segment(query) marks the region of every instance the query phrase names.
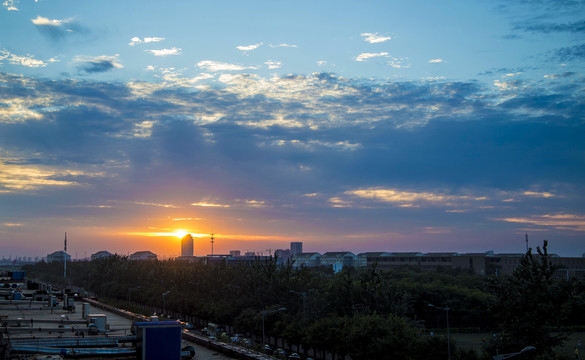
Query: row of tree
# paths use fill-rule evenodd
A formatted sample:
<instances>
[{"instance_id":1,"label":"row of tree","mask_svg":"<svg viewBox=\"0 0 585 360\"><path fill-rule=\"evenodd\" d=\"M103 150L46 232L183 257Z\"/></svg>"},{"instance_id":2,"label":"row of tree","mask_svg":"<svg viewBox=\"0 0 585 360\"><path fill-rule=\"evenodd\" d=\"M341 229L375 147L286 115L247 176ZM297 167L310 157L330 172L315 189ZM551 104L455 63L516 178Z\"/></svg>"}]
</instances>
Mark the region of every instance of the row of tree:
<instances>
[{"instance_id":1,"label":"row of tree","mask_svg":"<svg viewBox=\"0 0 585 360\"><path fill-rule=\"evenodd\" d=\"M460 350L453 344L452 359L471 359L488 358L496 353L515 352L528 345L537 346L537 356L543 359L560 358L555 352L563 343L567 332L585 325L585 286L582 281L557 277L549 260L546 241L537 254L527 253L512 277L485 277L462 270L440 270L433 272L419 272L411 269L379 270L375 266L365 269L345 268L337 274L328 268L294 268L289 264L278 266L275 259L254 261L248 264L228 265L224 263L209 265L172 260L160 261L129 261L126 257L116 256L90 261L79 261L68 264L70 283L84 287L103 298L126 300L161 307L164 300L166 309L234 327L239 331L257 335L262 333L262 313L264 309L266 332L284 339L288 343L343 356L350 355L352 359L434 359L447 357L446 337L426 336L431 330L447 327L446 313L428 305L432 304L449 309L449 325L452 331L483 331L498 334L486 341L483 353ZM27 267L28 275L56 283L63 283L62 263L39 263ZM161 293L170 291L163 301ZM283 307L286 311L270 312Z\"/></svg>"}]
</instances>

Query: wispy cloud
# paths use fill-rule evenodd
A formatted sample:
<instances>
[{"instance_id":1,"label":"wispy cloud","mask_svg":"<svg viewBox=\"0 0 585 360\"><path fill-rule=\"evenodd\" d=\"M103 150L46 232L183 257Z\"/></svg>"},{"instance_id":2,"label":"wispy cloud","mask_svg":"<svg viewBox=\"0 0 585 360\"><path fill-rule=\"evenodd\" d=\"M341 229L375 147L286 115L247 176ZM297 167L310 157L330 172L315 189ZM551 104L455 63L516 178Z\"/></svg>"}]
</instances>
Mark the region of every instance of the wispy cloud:
<instances>
[{"instance_id":1,"label":"wispy cloud","mask_svg":"<svg viewBox=\"0 0 585 360\"><path fill-rule=\"evenodd\" d=\"M527 217L519 217L497 218L492 220L514 223L528 224L543 227L550 227L562 230L570 230L582 232L585 232L585 215L560 213L561 214L552 214L534 215Z\"/></svg>"},{"instance_id":2,"label":"wispy cloud","mask_svg":"<svg viewBox=\"0 0 585 360\"><path fill-rule=\"evenodd\" d=\"M363 61L373 58L378 57L387 57L390 55L386 52L381 52L379 53L362 53L355 57L355 60L360 62Z\"/></svg>"},{"instance_id":3,"label":"wispy cloud","mask_svg":"<svg viewBox=\"0 0 585 360\"><path fill-rule=\"evenodd\" d=\"M226 208L231 207L231 205L225 204L221 204L205 202L196 202L198 203L193 203L189 204L192 206L203 207L213 207Z\"/></svg>"},{"instance_id":4,"label":"wispy cloud","mask_svg":"<svg viewBox=\"0 0 585 360\"><path fill-rule=\"evenodd\" d=\"M462 195L453 195L434 192L420 192L406 191L398 189L380 188L366 188L364 189L359 189L346 191L344 194L363 199L367 199L381 202L392 203L403 205L411 205L416 203L437 204L435 205L453 206L453 202L464 201L484 201L489 199L484 196Z\"/></svg>"},{"instance_id":5,"label":"wispy cloud","mask_svg":"<svg viewBox=\"0 0 585 360\"><path fill-rule=\"evenodd\" d=\"M101 56L76 56L73 60L76 68L81 71L88 73L96 73L105 72L117 69L124 68L118 61L118 55L110 56L103 55Z\"/></svg>"},{"instance_id":6,"label":"wispy cloud","mask_svg":"<svg viewBox=\"0 0 585 360\"><path fill-rule=\"evenodd\" d=\"M5 0L2 4L7 10L8 11L19 11L19 10L16 5L17 5L19 1L17 0Z\"/></svg>"},{"instance_id":7,"label":"wispy cloud","mask_svg":"<svg viewBox=\"0 0 585 360\"><path fill-rule=\"evenodd\" d=\"M242 45L235 47L239 50L244 52L251 51L252 51L264 44L262 43L255 43L257 44L246 45Z\"/></svg>"},{"instance_id":8,"label":"wispy cloud","mask_svg":"<svg viewBox=\"0 0 585 360\"><path fill-rule=\"evenodd\" d=\"M161 56L178 55L182 55L182 49L180 48L173 47L169 49L155 49L145 50L145 52L147 52L151 53L156 56Z\"/></svg>"},{"instance_id":9,"label":"wispy cloud","mask_svg":"<svg viewBox=\"0 0 585 360\"><path fill-rule=\"evenodd\" d=\"M51 59L46 62L46 61L35 59L34 56L29 54L25 55L17 55L10 52L6 50L0 50L0 61L4 60L8 60L12 64L20 65L31 68L45 67L47 64L47 62L54 62L59 61L55 59Z\"/></svg>"},{"instance_id":10,"label":"wispy cloud","mask_svg":"<svg viewBox=\"0 0 585 360\"><path fill-rule=\"evenodd\" d=\"M142 39L138 37L133 37L130 41L129 46L134 46L138 44L155 42L159 42L165 40L165 38L159 37L145 37Z\"/></svg>"},{"instance_id":11,"label":"wispy cloud","mask_svg":"<svg viewBox=\"0 0 585 360\"><path fill-rule=\"evenodd\" d=\"M374 44L375 43L379 43L388 41L392 39L391 36L384 35L380 35L377 33L362 33L360 36L365 37L364 41Z\"/></svg>"},{"instance_id":12,"label":"wispy cloud","mask_svg":"<svg viewBox=\"0 0 585 360\"><path fill-rule=\"evenodd\" d=\"M66 36L78 34L85 34L90 31L73 19L51 19L40 16L30 20L41 33L56 41L64 39Z\"/></svg>"},{"instance_id":13,"label":"wispy cloud","mask_svg":"<svg viewBox=\"0 0 585 360\"><path fill-rule=\"evenodd\" d=\"M444 60L439 58L435 59L432 59L427 62L431 63L440 63L444 62Z\"/></svg>"},{"instance_id":14,"label":"wispy cloud","mask_svg":"<svg viewBox=\"0 0 585 360\"><path fill-rule=\"evenodd\" d=\"M204 60L197 63L197 67L210 71L239 71L247 69L253 69L256 67L247 67L239 65L209 60Z\"/></svg>"},{"instance_id":15,"label":"wispy cloud","mask_svg":"<svg viewBox=\"0 0 585 360\"><path fill-rule=\"evenodd\" d=\"M286 47L297 48L298 46L298 45L283 43L279 44L269 44L268 46L272 48L281 47Z\"/></svg>"},{"instance_id":16,"label":"wispy cloud","mask_svg":"<svg viewBox=\"0 0 585 360\"><path fill-rule=\"evenodd\" d=\"M277 61L269 60L264 63L269 69L276 69L281 68L282 64L280 61Z\"/></svg>"}]
</instances>

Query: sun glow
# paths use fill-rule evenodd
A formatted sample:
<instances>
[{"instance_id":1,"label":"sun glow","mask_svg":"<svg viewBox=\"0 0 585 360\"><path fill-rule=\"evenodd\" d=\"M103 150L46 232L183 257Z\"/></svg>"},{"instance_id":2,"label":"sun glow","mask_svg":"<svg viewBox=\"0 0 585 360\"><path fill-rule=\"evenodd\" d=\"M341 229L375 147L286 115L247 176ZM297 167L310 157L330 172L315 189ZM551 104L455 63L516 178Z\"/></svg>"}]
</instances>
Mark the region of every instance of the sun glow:
<instances>
[{"instance_id":1,"label":"sun glow","mask_svg":"<svg viewBox=\"0 0 585 360\"><path fill-rule=\"evenodd\" d=\"M174 231L174 235L178 238L181 239L188 234L190 233L186 230L178 229Z\"/></svg>"}]
</instances>

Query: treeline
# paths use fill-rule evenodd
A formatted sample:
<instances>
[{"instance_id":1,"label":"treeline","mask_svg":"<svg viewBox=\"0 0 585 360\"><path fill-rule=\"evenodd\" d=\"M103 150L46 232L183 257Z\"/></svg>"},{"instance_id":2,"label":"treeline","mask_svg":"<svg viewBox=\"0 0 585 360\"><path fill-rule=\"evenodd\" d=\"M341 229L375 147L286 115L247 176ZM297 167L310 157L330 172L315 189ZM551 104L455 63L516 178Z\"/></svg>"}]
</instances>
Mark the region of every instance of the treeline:
<instances>
[{"instance_id":1,"label":"treeline","mask_svg":"<svg viewBox=\"0 0 585 360\"><path fill-rule=\"evenodd\" d=\"M283 339L288 343L335 354L340 358L348 354L353 359L399 359L410 360L447 358L447 339L442 336L427 336L431 330L445 333L447 307L451 333L476 331L497 334L487 338L482 352L459 349L451 338L451 359L489 359L497 353L512 353L530 345L538 348L533 355L543 359L562 359L562 355L555 353L563 343L569 331L585 326L585 285L578 280L555 277L555 269L549 262L545 243L535 256L530 251L523 257L521 265L512 277L485 277L461 270L440 269L433 272L420 272L409 269L381 270L374 267L366 269L345 268L336 274L328 268L293 268L290 264L279 266L275 260L258 260L249 264L227 265L223 263L208 265L174 260L158 261L129 261L126 257L116 256L90 261L68 263L68 282L86 288L100 297L137 302L162 308L164 292L170 291L164 300L166 309L234 327L240 332L254 334L259 337L262 333L262 311L264 311L266 333ZM62 263L39 263L25 267L28 275L58 284L64 284Z\"/></svg>"}]
</instances>

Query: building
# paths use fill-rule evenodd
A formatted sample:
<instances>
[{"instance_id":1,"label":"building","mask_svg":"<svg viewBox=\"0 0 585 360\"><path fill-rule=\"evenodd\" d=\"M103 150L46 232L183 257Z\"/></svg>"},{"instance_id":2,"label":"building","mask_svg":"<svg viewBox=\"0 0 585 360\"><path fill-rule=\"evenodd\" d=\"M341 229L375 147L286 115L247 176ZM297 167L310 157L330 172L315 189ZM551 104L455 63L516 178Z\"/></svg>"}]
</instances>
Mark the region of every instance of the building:
<instances>
[{"instance_id":1,"label":"building","mask_svg":"<svg viewBox=\"0 0 585 360\"><path fill-rule=\"evenodd\" d=\"M390 256L391 255L387 252L365 252L357 255L357 263L356 267L366 267L368 264L368 258L374 258L379 257Z\"/></svg>"},{"instance_id":2,"label":"building","mask_svg":"<svg viewBox=\"0 0 585 360\"><path fill-rule=\"evenodd\" d=\"M139 251L132 254L128 257L128 260L157 260L157 255L149 251Z\"/></svg>"},{"instance_id":3,"label":"building","mask_svg":"<svg viewBox=\"0 0 585 360\"><path fill-rule=\"evenodd\" d=\"M63 262L65 261L70 262L71 260L71 256L64 251L56 251L52 253L47 255L47 261L48 263L57 262Z\"/></svg>"},{"instance_id":4,"label":"building","mask_svg":"<svg viewBox=\"0 0 585 360\"><path fill-rule=\"evenodd\" d=\"M357 256L350 252L327 252L322 255L321 260L321 265L328 265L332 266L335 272L341 271L344 266L356 266L358 262Z\"/></svg>"},{"instance_id":5,"label":"building","mask_svg":"<svg viewBox=\"0 0 585 360\"><path fill-rule=\"evenodd\" d=\"M301 266L310 267L317 266L321 265L321 254L314 252L308 253L298 253L293 256L293 266L296 267L303 267Z\"/></svg>"},{"instance_id":6,"label":"building","mask_svg":"<svg viewBox=\"0 0 585 360\"><path fill-rule=\"evenodd\" d=\"M285 264L291 260L291 250L289 249L276 249L274 253L275 258L278 265L282 265Z\"/></svg>"},{"instance_id":7,"label":"building","mask_svg":"<svg viewBox=\"0 0 585 360\"><path fill-rule=\"evenodd\" d=\"M303 243L301 242L291 242L290 244L290 248L291 256L293 256L295 255L303 252Z\"/></svg>"},{"instance_id":8,"label":"building","mask_svg":"<svg viewBox=\"0 0 585 360\"><path fill-rule=\"evenodd\" d=\"M94 260L102 258L106 258L112 256L113 256L113 254L109 252L104 250L105 251L99 251L91 255L91 260Z\"/></svg>"},{"instance_id":9,"label":"building","mask_svg":"<svg viewBox=\"0 0 585 360\"><path fill-rule=\"evenodd\" d=\"M194 242L193 238L191 234L186 234L181 240L181 257L192 257L194 252L193 249L193 242Z\"/></svg>"}]
</instances>

